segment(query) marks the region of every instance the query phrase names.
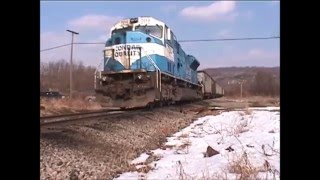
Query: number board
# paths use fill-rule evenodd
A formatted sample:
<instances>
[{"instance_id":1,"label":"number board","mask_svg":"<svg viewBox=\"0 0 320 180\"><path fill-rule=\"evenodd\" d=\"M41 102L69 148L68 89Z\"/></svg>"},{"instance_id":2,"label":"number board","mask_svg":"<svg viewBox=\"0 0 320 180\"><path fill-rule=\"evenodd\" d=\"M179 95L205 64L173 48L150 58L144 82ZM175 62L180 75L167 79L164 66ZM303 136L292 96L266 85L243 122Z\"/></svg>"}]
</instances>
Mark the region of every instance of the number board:
<instances>
[{"instance_id":1,"label":"number board","mask_svg":"<svg viewBox=\"0 0 320 180\"><path fill-rule=\"evenodd\" d=\"M140 24L149 24L150 22L150 18L141 18L140 20Z\"/></svg>"}]
</instances>

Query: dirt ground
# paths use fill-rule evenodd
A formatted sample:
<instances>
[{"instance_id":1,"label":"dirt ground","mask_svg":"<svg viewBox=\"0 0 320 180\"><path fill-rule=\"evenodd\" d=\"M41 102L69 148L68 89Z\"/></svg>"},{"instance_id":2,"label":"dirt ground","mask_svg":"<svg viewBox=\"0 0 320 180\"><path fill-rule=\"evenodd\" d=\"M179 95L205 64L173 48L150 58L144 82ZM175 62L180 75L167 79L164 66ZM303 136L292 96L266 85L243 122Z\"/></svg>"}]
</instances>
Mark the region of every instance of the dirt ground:
<instances>
[{"instance_id":1,"label":"dirt ground","mask_svg":"<svg viewBox=\"0 0 320 180\"><path fill-rule=\"evenodd\" d=\"M166 148L162 146L167 137L187 126L199 117L207 115L212 115L219 114L222 110L214 110L214 107L237 108L244 107L248 107L256 102L260 103L265 101L251 99L241 100L237 100L225 98L214 99L201 102L197 102L185 105L164 107L155 109L151 111L145 111L132 115L122 115L122 117L97 119L95 121L62 127L57 127L50 131L43 131L40 136L40 165L41 179L112 179L122 172L134 170L134 166L130 165L130 161L137 157L140 154L159 147ZM266 105L273 104L278 104L278 100L266 100ZM209 111L208 107L211 107Z\"/></svg>"}]
</instances>

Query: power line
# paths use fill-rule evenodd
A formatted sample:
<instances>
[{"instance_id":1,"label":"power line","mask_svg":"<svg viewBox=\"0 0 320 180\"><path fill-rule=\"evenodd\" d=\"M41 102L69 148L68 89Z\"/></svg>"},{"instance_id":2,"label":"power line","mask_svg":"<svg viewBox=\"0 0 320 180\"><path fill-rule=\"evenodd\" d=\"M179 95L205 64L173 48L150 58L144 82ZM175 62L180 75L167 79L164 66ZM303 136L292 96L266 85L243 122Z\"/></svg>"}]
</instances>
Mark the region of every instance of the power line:
<instances>
[{"instance_id":1,"label":"power line","mask_svg":"<svg viewBox=\"0 0 320 180\"><path fill-rule=\"evenodd\" d=\"M178 41L179 43L192 42L202 42L219 41L231 41L248 40L259 40L276 39L280 39L280 36L273 36L271 37L258 37L252 38L248 37L244 38L232 38L214 39L209 39L191 40L182 40ZM50 48L41 50L39 51L41 52L58 48L66 46L71 45L70 42L69 44L65 44L63 45ZM79 42L77 43L73 43L76 44L105 44L105 42Z\"/></svg>"},{"instance_id":2,"label":"power line","mask_svg":"<svg viewBox=\"0 0 320 180\"><path fill-rule=\"evenodd\" d=\"M216 39L210 39L194 40L182 40L178 41L181 43L182 42L199 42L214 41L228 41L243 40L258 40L273 39L277 39L281 37L279 36L275 36L271 37L264 37L248 38L249 37L245 38L232 38Z\"/></svg>"},{"instance_id":3,"label":"power line","mask_svg":"<svg viewBox=\"0 0 320 180\"><path fill-rule=\"evenodd\" d=\"M39 51L41 52L54 49L62 47L71 45L71 43L67 44L61 45L60 46L56 46L54 47L41 50ZM106 44L102 42L101 43L99 42L96 43L84 42L81 42L77 43L72 43L75 44Z\"/></svg>"},{"instance_id":4,"label":"power line","mask_svg":"<svg viewBox=\"0 0 320 180\"><path fill-rule=\"evenodd\" d=\"M78 43L73 43L76 44L107 44L103 42L91 42L93 43L87 42L80 42Z\"/></svg>"},{"instance_id":5,"label":"power line","mask_svg":"<svg viewBox=\"0 0 320 180\"><path fill-rule=\"evenodd\" d=\"M39 51L41 52L54 49L66 46L71 45L70 43L68 44L66 44L54 47L41 50Z\"/></svg>"},{"instance_id":6,"label":"power line","mask_svg":"<svg viewBox=\"0 0 320 180\"><path fill-rule=\"evenodd\" d=\"M250 37L244 38L232 38L216 39L210 39L194 40L183 40L177 41L181 43L182 42L198 42L205 41L203 42L208 41L226 41L243 40L258 40L273 39L277 39L281 37L279 36L274 36L270 37L264 37L248 38ZM102 42L103 43L98 42L94 43L87 43L83 42L85 43L73 43L76 44L106 44Z\"/></svg>"}]
</instances>

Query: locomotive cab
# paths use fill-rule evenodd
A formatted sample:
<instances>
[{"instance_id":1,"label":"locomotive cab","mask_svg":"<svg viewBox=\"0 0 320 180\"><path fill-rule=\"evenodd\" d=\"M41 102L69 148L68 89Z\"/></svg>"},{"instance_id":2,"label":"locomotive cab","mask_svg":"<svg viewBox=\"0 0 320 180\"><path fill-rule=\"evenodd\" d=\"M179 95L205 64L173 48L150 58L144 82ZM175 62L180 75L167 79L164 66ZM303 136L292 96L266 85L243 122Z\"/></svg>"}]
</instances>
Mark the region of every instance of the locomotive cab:
<instances>
[{"instance_id":1,"label":"locomotive cab","mask_svg":"<svg viewBox=\"0 0 320 180\"><path fill-rule=\"evenodd\" d=\"M105 51L109 51L105 54L104 58L105 66L104 71L116 71L137 69L141 69L154 70L148 59L142 59L141 56L151 55L156 54L154 46L159 46L163 45L164 37L164 30L163 32L164 23L149 17L141 17L137 18L126 19L121 21L111 28L110 37L106 43Z\"/></svg>"}]
</instances>

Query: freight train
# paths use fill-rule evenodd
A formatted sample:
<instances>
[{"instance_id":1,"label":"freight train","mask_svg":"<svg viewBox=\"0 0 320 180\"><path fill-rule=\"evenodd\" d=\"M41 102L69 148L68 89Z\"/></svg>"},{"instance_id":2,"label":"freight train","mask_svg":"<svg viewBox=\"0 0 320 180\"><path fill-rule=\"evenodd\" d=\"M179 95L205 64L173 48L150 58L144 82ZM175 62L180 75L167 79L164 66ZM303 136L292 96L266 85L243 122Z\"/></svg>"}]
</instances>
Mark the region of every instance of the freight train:
<instances>
[{"instance_id":1,"label":"freight train","mask_svg":"<svg viewBox=\"0 0 320 180\"><path fill-rule=\"evenodd\" d=\"M197 75L199 83L202 85L202 91L203 99L209 99L222 97L224 94L224 89L219 85L216 82L206 71L198 71L198 73Z\"/></svg>"},{"instance_id":2,"label":"freight train","mask_svg":"<svg viewBox=\"0 0 320 180\"><path fill-rule=\"evenodd\" d=\"M180 101L199 100L205 98L210 98L224 95L222 91L212 91L209 96L204 92L209 90L204 79L199 82L199 72L196 71L200 64L198 60L193 56L185 53L172 30L163 22L151 17L138 17L136 18L124 19L117 23L111 28L110 37L106 42L104 52L103 69L95 71L95 90L99 101L105 106L119 107L123 108L140 107L169 104ZM217 85L215 82L212 87Z\"/></svg>"}]
</instances>

